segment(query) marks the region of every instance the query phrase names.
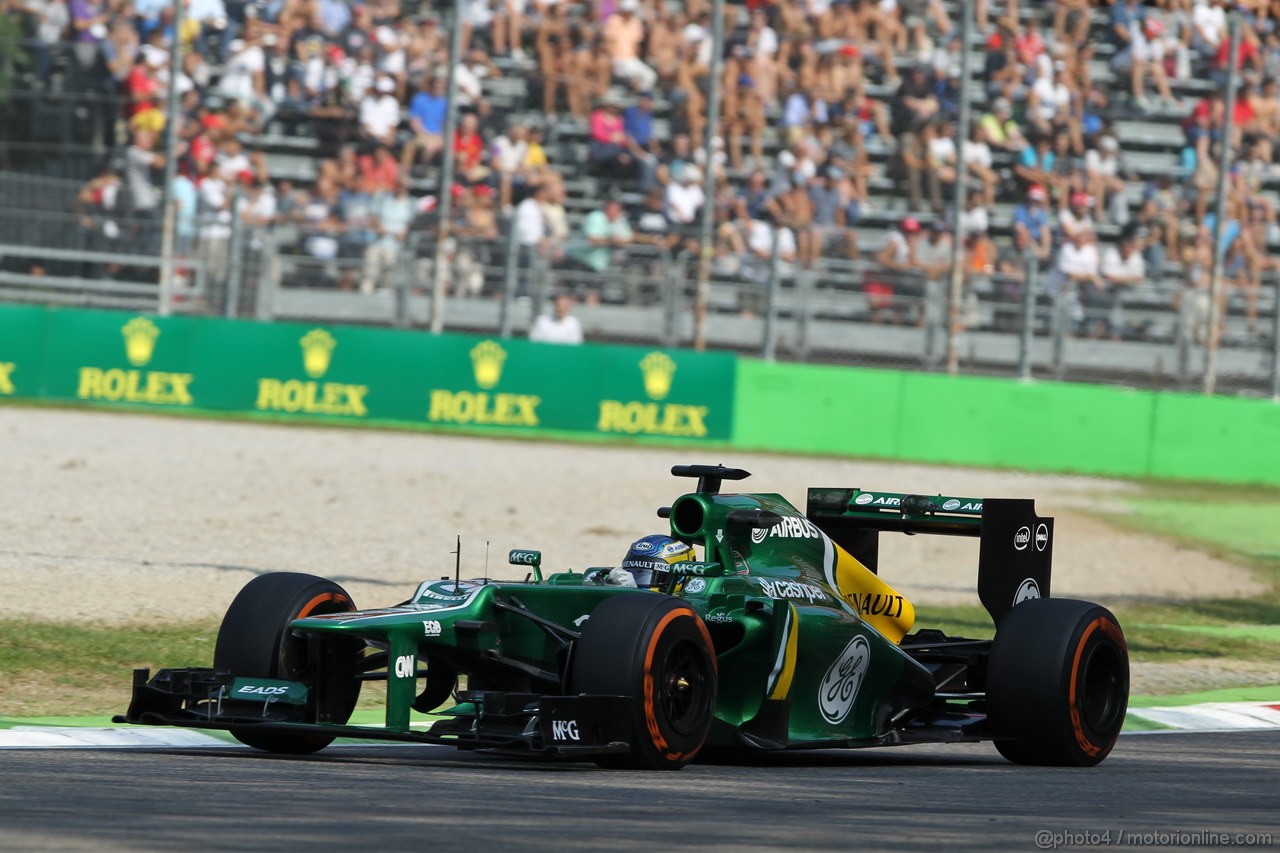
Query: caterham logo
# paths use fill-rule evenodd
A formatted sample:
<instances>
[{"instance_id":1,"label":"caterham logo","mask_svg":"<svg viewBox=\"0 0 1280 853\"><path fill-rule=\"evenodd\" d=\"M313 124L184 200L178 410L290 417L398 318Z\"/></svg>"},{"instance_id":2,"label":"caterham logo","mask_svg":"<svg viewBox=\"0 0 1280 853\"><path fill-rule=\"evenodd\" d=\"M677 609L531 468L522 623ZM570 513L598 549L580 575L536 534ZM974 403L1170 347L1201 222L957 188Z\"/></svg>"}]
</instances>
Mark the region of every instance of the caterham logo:
<instances>
[{"instance_id":1,"label":"caterham logo","mask_svg":"<svg viewBox=\"0 0 1280 853\"><path fill-rule=\"evenodd\" d=\"M1013 605L1015 606L1028 600L1037 599L1041 597L1037 582L1034 578L1026 578L1020 585L1015 594Z\"/></svg>"},{"instance_id":2,"label":"caterham logo","mask_svg":"<svg viewBox=\"0 0 1280 853\"><path fill-rule=\"evenodd\" d=\"M835 726L839 724L850 714L869 665L870 653L869 645L865 637L858 635L848 644L826 673L819 687L819 709L824 719Z\"/></svg>"}]
</instances>

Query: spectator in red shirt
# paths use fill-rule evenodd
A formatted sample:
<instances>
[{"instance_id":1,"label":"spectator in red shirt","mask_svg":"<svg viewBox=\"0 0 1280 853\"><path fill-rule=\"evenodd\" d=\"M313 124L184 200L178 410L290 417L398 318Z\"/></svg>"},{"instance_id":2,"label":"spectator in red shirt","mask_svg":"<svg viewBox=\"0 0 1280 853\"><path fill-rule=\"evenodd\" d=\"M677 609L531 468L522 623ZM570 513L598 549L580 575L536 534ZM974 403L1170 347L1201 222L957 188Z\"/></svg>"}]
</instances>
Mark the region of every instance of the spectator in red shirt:
<instances>
[{"instance_id":1,"label":"spectator in red shirt","mask_svg":"<svg viewBox=\"0 0 1280 853\"><path fill-rule=\"evenodd\" d=\"M470 184L476 184L484 181L489 171L483 162L486 146L479 132L478 120L475 114L469 113L463 116L455 136L455 149L459 174Z\"/></svg>"},{"instance_id":2,"label":"spectator in red shirt","mask_svg":"<svg viewBox=\"0 0 1280 853\"><path fill-rule=\"evenodd\" d=\"M156 101L159 91L159 85L152 63L158 61L165 51L153 48L147 44L138 57L144 61L137 61L125 77L124 88L127 98L125 109L126 118L131 118L140 113L156 108Z\"/></svg>"},{"instance_id":3,"label":"spectator in red shirt","mask_svg":"<svg viewBox=\"0 0 1280 853\"><path fill-rule=\"evenodd\" d=\"M1260 73L1263 69L1261 59L1257 44L1257 36L1251 27L1245 27L1241 34L1238 57L1237 70L1241 71L1249 64L1253 64ZM1212 62L1212 79L1221 86L1227 79L1227 68L1229 59L1230 39L1223 38L1217 49Z\"/></svg>"},{"instance_id":4,"label":"spectator in red shirt","mask_svg":"<svg viewBox=\"0 0 1280 853\"><path fill-rule=\"evenodd\" d=\"M375 195L380 192L393 192L399 184L400 168L389 147L380 146L371 154L359 156L358 165L362 186L365 191Z\"/></svg>"}]
</instances>

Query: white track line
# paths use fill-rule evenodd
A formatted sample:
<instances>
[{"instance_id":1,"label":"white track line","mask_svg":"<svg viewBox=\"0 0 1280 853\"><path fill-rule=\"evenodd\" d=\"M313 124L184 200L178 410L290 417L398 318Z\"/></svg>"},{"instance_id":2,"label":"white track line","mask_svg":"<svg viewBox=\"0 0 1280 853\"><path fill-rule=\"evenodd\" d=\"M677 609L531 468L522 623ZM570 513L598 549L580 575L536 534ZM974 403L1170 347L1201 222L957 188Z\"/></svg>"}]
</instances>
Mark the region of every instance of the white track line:
<instances>
[{"instance_id":1,"label":"white track line","mask_svg":"<svg viewBox=\"0 0 1280 853\"><path fill-rule=\"evenodd\" d=\"M239 745L199 732L186 729L153 727L143 728L20 726L0 730L0 749L108 748L183 747L226 747Z\"/></svg>"},{"instance_id":2,"label":"white track line","mask_svg":"<svg viewBox=\"0 0 1280 853\"><path fill-rule=\"evenodd\" d=\"M155 727L84 727L17 726L0 730L0 749L135 748L216 748L241 747L240 743L224 740L192 729ZM1171 727L1159 733L1221 732L1280 728L1280 703L1210 703L1188 706L1129 709L1129 714ZM1145 734L1158 732L1134 732L1128 734Z\"/></svg>"},{"instance_id":3,"label":"white track line","mask_svg":"<svg viewBox=\"0 0 1280 853\"><path fill-rule=\"evenodd\" d=\"M1280 728L1280 703L1239 702L1235 703L1209 703L1188 706L1129 709L1129 714L1183 731L1195 731L1199 732Z\"/></svg>"}]
</instances>

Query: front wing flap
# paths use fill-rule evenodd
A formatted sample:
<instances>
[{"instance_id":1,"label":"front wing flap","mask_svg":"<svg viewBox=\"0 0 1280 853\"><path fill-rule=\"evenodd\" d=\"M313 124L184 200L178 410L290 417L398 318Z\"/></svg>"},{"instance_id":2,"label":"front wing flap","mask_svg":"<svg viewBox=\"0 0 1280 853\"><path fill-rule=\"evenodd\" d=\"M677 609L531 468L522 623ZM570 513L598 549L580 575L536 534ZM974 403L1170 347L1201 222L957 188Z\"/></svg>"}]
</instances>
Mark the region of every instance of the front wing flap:
<instances>
[{"instance_id":1,"label":"front wing flap","mask_svg":"<svg viewBox=\"0 0 1280 853\"><path fill-rule=\"evenodd\" d=\"M127 714L115 717L113 722L220 730L255 731L450 745L465 749L499 749L543 755L589 755L630 752L630 698L618 696L549 696L483 691L462 692L458 697L469 712L456 713L425 728L310 723L298 720L298 710L282 702L229 700L226 692L237 680L233 674L206 668L162 669L152 678L148 669L135 669L132 700Z\"/></svg>"}]
</instances>

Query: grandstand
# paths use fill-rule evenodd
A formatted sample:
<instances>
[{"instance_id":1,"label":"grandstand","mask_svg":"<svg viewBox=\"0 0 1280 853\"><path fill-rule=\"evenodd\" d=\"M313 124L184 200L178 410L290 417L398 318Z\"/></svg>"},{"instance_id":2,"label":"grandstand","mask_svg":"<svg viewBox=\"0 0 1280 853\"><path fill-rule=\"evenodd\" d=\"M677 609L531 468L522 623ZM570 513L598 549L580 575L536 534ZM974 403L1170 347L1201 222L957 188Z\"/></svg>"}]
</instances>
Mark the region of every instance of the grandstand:
<instances>
[{"instance_id":1,"label":"grandstand","mask_svg":"<svg viewBox=\"0 0 1280 853\"><path fill-rule=\"evenodd\" d=\"M645 0L533 3L463 0L466 52L457 76L463 124L447 272L446 328L522 333L553 287L575 291L590 338L692 342L699 210L682 170L718 172L708 344L811 360L938 367L946 343L945 296L952 233L964 241L965 282L958 345L964 370L1000 373L1017 368L1021 332L1030 315L1037 374L1186 386L1200 371L1207 336L1216 155L1228 79L1226 10L1222 1L982 3L968 45L961 45L955 0L759 2L726 6L723 140L709 159L703 149L711 41L710 4ZM185 35L180 170L199 209L178 218L179 309L271 318L426 325L435 266L441 134L419 131L443 74L454 4L330 1L307 3L199 3ZM0 79L0 298L153 307L160 241L155 200L163 155L136 140L164 124L161 91L168 41L165 4L73 1L58 32L58 2L10 3L27 26ZM1277 218L1280 42L1266 2L1239 3L1243 31L1235 135L1222 256L1225 315L1218 369L1227 388L1263 388L1275 362ZM956 157L954 118L963 95L982 129L1018 130L1027 141L986 139L989 166L970 170L974 198L956 223L948 214ZM413 212L384 242L374 217L401 177ZM618 200L629 227L598 240L606 199ZM1048 233L1040 247L1030 199L1043 189ZM528 134L539 133L546 166L529 157ZM613 121L626 129L618 145L603 139ZM972 75L959 80L960 54L968 50ZM624 134L642 126L652 142Z\"/></svg>"}]
</instances>

